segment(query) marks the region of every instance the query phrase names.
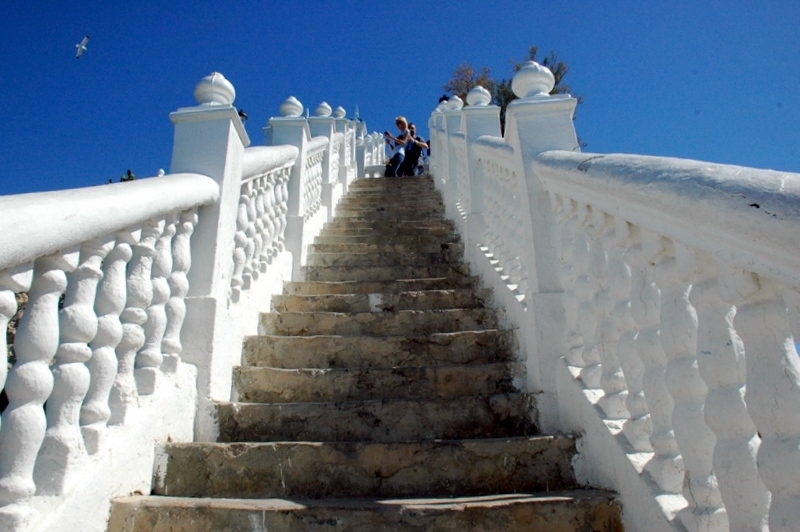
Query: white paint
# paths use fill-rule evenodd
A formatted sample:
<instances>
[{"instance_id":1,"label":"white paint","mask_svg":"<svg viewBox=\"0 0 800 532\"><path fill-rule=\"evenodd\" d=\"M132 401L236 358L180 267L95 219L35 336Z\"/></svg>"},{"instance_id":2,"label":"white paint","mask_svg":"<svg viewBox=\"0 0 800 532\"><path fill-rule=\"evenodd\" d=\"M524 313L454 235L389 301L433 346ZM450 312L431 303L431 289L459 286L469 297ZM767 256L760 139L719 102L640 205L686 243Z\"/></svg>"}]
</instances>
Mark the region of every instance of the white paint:
<instances>
[{"instance_id":1,"label":"white paint","mask_svg":"<svg viewBox=\"0 0 800 532\"><path fill-rule=\"evenodd\" d=\"M800 366L791 333L800 330L800 175L669 158L614 154L580 154L572 120L575 100L567 95L549 96L548 72L531 64L513 80L520 99L509 104L505 139L492 132L471 139L472 117L456 102L441 104L431 116L433 180L444 195L446 207L463 232L471 265L481 274L516 327L532 390L542 390L540 406L543 428L583 433L576 470L583 483L615 489L622 498L624 523L628 530L793 530L800 519L800 484L785 466L798 457ZM479 109L478 89L469 102Z\"/></svg>"}]
</instances>

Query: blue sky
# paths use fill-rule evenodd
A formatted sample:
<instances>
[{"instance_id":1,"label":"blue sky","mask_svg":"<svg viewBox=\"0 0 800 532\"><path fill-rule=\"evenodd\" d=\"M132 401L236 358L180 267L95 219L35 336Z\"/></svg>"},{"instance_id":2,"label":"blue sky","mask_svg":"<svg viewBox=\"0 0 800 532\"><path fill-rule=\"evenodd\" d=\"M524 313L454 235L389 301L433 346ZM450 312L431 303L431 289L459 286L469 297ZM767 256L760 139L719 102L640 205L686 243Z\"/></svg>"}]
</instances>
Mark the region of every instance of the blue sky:
<instances>
[{"instance_id":1,"label":"blue sky","mask_svg":"<svg viewBox=\"0 0 800 532\"><path fill-rule=\"evenodd\" d=\"M452 72L461 62L490 67L496 77L510 77L510 59L522 59L531 45L556 52L571 67L566 82L584 98L575 125L589 152L667 155L800 173L800 1L749 1L506 1L501 3L418 1L253 1L54 0L45 3L0 1L0 94L0 195L94 185L117 179L129 168L140 177L155 175L159 168L169 169L173 129L167 115L173 110L194 104L192 90L199 79L215 70L225 75L237 88L236 104L250 115L246 126L254 146L264 143L261 129L286 97L293 95L312 110L322 101L345 108L350 116L357 104L371 131L390 129L394 116L402 114L418 124L427 137L427 119ZM74 46L89 33L88 51L77 61Z\"/></svg>"}]
</instances>

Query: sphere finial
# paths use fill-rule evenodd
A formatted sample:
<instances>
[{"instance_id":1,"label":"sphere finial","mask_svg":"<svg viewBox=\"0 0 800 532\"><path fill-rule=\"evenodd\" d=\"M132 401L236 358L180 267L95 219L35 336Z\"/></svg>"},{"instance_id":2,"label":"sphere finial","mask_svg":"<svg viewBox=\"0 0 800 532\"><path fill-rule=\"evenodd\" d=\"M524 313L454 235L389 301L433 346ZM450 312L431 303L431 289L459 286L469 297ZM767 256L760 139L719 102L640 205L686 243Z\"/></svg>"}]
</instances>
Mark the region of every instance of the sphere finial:
<instances>
[{"instance_id":1,"label":"sphere finial","mask_svg":"<svg viewBox=\"0 0 800 532\"><path fill-rule=\"evenodd\" d=\"M331 106L326 102L323 101L316 107L315 112L315 116L320 117L330 117L332 110Z\"/></svg>"},{"instance_id":2,"label":"sphere finial","mask_svg":"<svg viewBox=\"0 0 800 532\"><path fill-rule=\"evenodd\" d=\"M340 106L338 106L333 112L333 116L338 119L345 118L346 116L346 112L344 108Z\"/></svg>"},{"instance_id":3,"label":"sphere finial","mask_svg":"<svg viewBox=\"0 0 800 532\"><path fill-rule=\"evenodd\" d=\"M463 100L459 96L455 95L448 99L446 110L453 111L457 111L462 109L464 104Z\"/></svg>"},{"instance_id":4,"label":"sphere finial","mask_svg":"<svg viewBox=\"0 0 800 532\"><path fill-rule=\"evenodd\" d=\"M198 104L211 106L216 105L231 105L235 99L235 90L232 84L220 73L214 72L199 81L194 90L194 96Z\"/></svg>"},{"instance_id":5,"label":"sphere finial","mask_svg":"<svg viewBox=\"0 0 800 532\"><path fill-rule=\"evenodd\" d=\"M479 85L477 85L470 90L466 97L468 105L473 106L484 106L488 105L491 101L491 95L488 90Z\"/></svg>"},{"instance_id":6,"label":"sphere finial","mask_svg":"<svg viewBox=\"0 0 800 532\"><path fill-rule=\"evenodd\" d=\"M548 95L555 85L555 80L553 74L550 69L533 61L528 61L515 75L512 80L512 91L520 98L527 98L539 95Z\"/></svg>"},{"instance_id":7,"label":"sphere finial","mask_svg":"<svg viewBox=\"0 0 800 532\"><path fill-rule=\"evenodd\" d=\"M289 96L280 106L279 111L283 117L300 117L304 109L302 103L293 96Z\"/></svg>"}]
</instances>

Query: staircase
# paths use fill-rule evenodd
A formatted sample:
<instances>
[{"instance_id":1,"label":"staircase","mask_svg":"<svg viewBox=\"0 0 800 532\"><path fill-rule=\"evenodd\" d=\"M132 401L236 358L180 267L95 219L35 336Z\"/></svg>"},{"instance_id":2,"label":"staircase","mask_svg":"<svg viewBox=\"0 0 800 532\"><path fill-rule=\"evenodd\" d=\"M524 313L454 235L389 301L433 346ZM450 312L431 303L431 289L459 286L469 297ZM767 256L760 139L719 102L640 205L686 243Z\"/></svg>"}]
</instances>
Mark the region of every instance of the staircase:
<instances>
[{"instance_id":1,"label":"staircase","mask_svg":"<svg viewBox=\"0 0 800 532\"><path fill-rule=\"evenodd\" d=\"M336 220L328 224L309 251L305 282L287 283L283 294L273 299L273 312L261 315L260 336L246 340L242 365L233 378L239 402L218 404L220 435L217 443L167 443L163 467L157 467L153 495L114 500L109 532L406 530L481 531L621 531L620 507L609 492L577 488L570 464L576 450L574 438L537 434L535 396L525 393L525 368L516 358L513 332L502 328L502 312L491 307L492 298L461 260L464 250L430 178L358 179L339 205Z\"/></svg>"}]
</instances>

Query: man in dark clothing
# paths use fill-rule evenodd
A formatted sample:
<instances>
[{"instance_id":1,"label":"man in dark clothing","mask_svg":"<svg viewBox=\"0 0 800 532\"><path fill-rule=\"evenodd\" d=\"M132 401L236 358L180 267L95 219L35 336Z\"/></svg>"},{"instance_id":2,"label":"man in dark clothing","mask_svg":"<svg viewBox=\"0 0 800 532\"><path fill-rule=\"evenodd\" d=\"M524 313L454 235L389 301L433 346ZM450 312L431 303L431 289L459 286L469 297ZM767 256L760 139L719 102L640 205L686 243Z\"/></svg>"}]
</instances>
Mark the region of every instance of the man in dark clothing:
<instances>
[{"instance_id":1,"label":"man in dark clothing","mask_svg":"<svg viewBox=\"0 0 800 532\"><path fill-rule=\"evenodd\" d=\"M416 136L416 128L413 123L408 125L410 133L410 138L406 145L405 152L405 157L398 172L399 176L408 176L421 175L422 171L422 166L419 162L423 149L428 149L428 144L421 138Z\"/></svg>"}]
</instances>

